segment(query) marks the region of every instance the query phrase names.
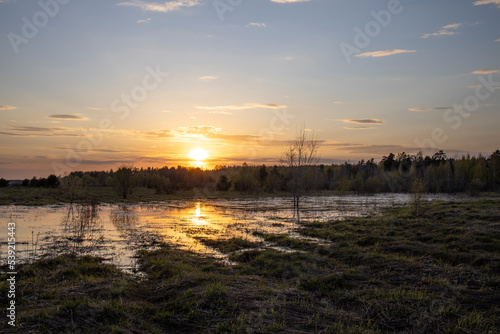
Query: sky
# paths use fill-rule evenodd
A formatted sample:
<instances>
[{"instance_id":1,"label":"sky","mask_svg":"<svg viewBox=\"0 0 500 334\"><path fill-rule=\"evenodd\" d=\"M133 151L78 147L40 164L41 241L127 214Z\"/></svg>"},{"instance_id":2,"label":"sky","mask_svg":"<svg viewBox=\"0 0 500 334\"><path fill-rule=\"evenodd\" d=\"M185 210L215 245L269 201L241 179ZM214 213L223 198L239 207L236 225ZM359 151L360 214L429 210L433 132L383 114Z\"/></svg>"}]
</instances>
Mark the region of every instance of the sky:
<instances>
[{"instance_id":1,"label":"sky","mask_svg":"<svg viewBox=\"0 0 500 334\"><path fill-rule=\"evenodd\" d=\"M194 149L206 150L208 157L202 162L205 168L243 163L272 165L278 163L280 153L301 127L321 141L320 157L322 163L356 162L399 152L431 154L441 148L451 156L488 154L500 148L500 0L180 0L161 2L130 0L107 1L87 0L0 0L0 178L17 179L63 174L75 170L109 170L123 164L145 167L196 165L189 153Z\"/></svg>"}]
</instances>

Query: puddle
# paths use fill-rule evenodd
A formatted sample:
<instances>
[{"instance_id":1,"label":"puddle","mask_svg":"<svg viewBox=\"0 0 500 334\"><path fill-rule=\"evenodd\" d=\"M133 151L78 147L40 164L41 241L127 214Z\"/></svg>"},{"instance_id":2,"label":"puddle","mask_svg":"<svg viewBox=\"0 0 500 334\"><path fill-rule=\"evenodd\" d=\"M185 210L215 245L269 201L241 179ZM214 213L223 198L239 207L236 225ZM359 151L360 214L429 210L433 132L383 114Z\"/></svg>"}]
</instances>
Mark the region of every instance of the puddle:
<instances>
[{"instance_id":1,"label":"puddle","mask_svg":"<svg viewBox=\"0 0 500 334\"><path fill-rule=\"evenodd\" d=\"M78 205L58 205L33 207L19 206L0 206L0 232L0 246L1 264L5 263L7 248L7 226L9 222L16 222L16 257L19 262L39 257L49 253L68 251L77 253L101 256L124 270L133 271L136 267L135 252L140 249L155 249L162 241L178 248L192 251L196 253L224 258L224 255L200 242L198 238L211 238L215 239L240 237L253 241L261 241L253 232L294 234L294 230L298 227L291 198L285 197L220 200L181 200L143 204L86 206ZM341 196L307 197L302 200L300 216L301 221L322 221L376 213L380 208L405 204L409 199L408 195L400 194L380 194L373 196ZM459 200L459 197L444 195L429 196L428 200Z\"/></svg>"}]
</instances>

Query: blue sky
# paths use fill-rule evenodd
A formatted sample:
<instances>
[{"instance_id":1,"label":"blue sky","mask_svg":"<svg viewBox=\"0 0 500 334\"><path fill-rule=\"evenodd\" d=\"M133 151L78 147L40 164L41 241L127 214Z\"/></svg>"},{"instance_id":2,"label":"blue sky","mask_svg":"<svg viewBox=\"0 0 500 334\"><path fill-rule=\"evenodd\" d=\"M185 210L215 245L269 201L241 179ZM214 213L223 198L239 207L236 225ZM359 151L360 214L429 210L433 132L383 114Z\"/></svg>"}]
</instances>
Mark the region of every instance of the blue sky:
<instances>
[{"instance_id":1,"label":"blue sky","mask_svg":"<svg viewBox=\"0 0 500 334\"><path fill-rule=\"evenodd\" d=\"M499 141L500 71L500 0L383 1L375 0L312 0L308 1L266 0L183 0L162 2L134 1L2 0L0 7L0 177L15 178L61 174L70 170L97 170L113 168L123 162L141 166L189 164L189 151L199 146L209 152L208 165L242 163L275 163L284 143L293 138L298 126L303 124L323 141L321 156L324 163L380 157L389 153L446 150L451 155L489 153L497 149ZM346 44L355 48L348 61L344 53ZM372 14L377 13L387 20L382 26ZM34 25L38 32L29 31L26 25ZM124 95L132 96L128 105L123 99ZM366 35L359 45L359 31Z\"/></svg>"}]
</instances>

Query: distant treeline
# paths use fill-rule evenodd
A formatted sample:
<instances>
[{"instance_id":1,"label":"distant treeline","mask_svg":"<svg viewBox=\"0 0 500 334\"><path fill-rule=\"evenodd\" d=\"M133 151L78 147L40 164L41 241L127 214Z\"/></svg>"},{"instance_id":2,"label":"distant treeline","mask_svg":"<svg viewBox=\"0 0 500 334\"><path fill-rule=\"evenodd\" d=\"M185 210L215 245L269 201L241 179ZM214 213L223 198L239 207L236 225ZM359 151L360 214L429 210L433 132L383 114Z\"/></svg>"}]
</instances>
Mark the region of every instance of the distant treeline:
<instances>
[{"instance_id":1,"label":"distant treeline","mask_svg":"<svg viewBox=\"0 0 500 334\"><path fill-rule=\"evenodd\" d=\"M360 194L372 194L382 192L410 192L413 181L417 178L422 180L427 192L461 192L500 191L500 151L498 150L488 156L464 156L458 159L448 158L444 152L440 151L431 156L411 155L404 153L385 155L378 164L372 159L367 161L363 160L356 163L305 166L302 183L306 191L334 190L341 192L354 192ZM235 191L253 193L264 192L269 193L290 191L293 167L281 166L249 166L244 164L240 166L218 166L212 170L203 170L199 168L177 167L149 168L137 168L122 166L116 171L73 172L69 175L61 178L51 175L47 178L24 180L21 186L28 187L49 187L56 188L64 184L66 178L77 179L82 187L120 187L125 181L127 187L143 187L154 189L159 193L171 194L180 191L191 190L196 188L211 191ZM0 178L0 185L6 186L6 181Z\"/></svg>"},{"instance_id":2,"label":"distant treeline","mask_svg":"<svg viewBox=\"0 0 500 334\"><path fill-rule=\"evenodd\" d=\"M53 174L46 178L38 178L34 177L30 180L31 179L26 179L21 182L17 182L11 183L7 180L3 178L0 178L0 187L8 187L9 185L36 188L58 188L60 185L60 178Z\"/></svg>"}]
</instances>

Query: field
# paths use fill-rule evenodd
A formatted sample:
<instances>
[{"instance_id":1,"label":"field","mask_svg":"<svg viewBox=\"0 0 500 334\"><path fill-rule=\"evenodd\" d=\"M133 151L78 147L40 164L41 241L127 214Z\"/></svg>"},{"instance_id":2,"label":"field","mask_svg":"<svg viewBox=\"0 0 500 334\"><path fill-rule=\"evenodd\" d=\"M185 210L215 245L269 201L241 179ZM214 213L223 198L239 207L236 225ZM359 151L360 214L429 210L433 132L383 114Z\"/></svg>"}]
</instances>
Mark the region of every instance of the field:
<instances>
[{"instance_id":1,"label":"field","mask_svg":"<svg viewBox=\"0 0 500 334\"><path fill-rule=\"evenodd\" d=\"M214 198L218 199L229 198L252 198L257 196L264 197L272 197L282 195L289 195L285 192L265 193L253 193L233 191L227 192L222 192L213 190L205 191L197 189L178 191L173 194L164 194L156 192L155 189L149 189L145 187L136 187L128 199L124 199L111 187L86 187L82 189L82 194L73 202L78 203L127 203L150 202L180 199ZM64 203L69 203L60 189L19 187L9 187L5 188L0 188L0 205L44 205ZM318 195L326 193L330 194L334 191L329 191L325 192L319 192Z\"/></svg>"},{"instance_id":2,"label":"field","mask_svg":"<svg viewBox=\"0 0 500 334\"><path fill-rule=\"evenodd\" d=\"M229 264L165 246L155 251L139 253L141 271L135 275L127 274L97 258L77 256L73 254L43 259L19 268L17 287L17 327L14 331L3 322L2 332L135 333L434 333L497 333L500 323L500 200L491 198L464 202L432 203L419 218L412 216L410 208L386 209L382 215L302 225L298 232L309 239L292 238L287 235L258 234L278 247L265 248L244 239L206 240L206 244L228 254ZM8 288L5 275L0 278L0 290L3 306Z\"/></svg>"}]
</instances>

